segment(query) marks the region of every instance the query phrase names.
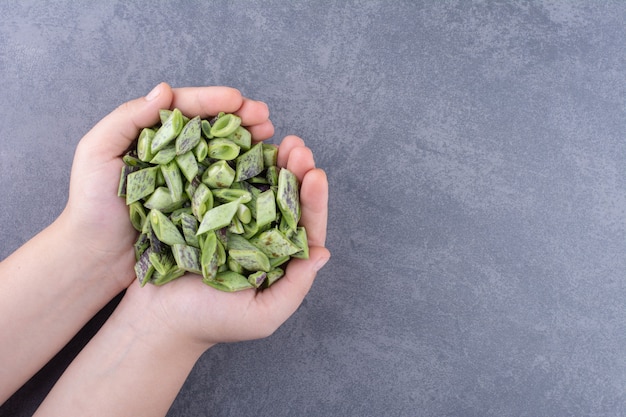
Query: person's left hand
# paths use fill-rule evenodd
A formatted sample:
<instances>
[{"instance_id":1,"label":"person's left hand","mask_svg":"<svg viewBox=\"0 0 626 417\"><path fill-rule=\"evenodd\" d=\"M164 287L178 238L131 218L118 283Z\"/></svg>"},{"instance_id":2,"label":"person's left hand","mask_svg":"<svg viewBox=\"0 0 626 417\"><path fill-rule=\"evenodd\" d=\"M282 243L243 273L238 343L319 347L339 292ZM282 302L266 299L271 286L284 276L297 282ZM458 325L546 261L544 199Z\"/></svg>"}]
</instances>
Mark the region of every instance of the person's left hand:
<instances>
[{"instance_id":1,"label":"person's left hand","mask_svg":"<svg viewBox=\"0 0 626 417\"><path fill-rule=\"evenodd\" d=\"M128 209L123 198L118 197L117 192L122 165L122 157L144 127L154 126L159 120L159 110L178 108L188 116L208 117L222 111L239 115L242 119L242 124L248 128L257 139L267 139L273 135L274 129L269 117L267 104L245 98L238 90L227 87L206 87L174 89L162 82L149 95L125 103L104 118L84 136L77 146L71 174L69 198L66 207L58 220L63 226L65 237L85 256L75 261L94 263L105 268L121 290L127 287L134 278L133 266L135 262L133 246L137 233L130 223ZM195 114L186 114L191 110Z\"/></svg>"}]
</instances>

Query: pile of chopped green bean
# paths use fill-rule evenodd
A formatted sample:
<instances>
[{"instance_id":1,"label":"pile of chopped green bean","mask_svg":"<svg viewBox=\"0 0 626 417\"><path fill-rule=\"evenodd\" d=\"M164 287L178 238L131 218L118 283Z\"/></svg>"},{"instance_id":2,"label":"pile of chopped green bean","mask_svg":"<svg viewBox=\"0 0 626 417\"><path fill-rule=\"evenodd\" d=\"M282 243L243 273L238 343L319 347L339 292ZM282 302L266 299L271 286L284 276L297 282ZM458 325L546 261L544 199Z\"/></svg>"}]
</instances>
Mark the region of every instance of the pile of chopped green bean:
<instances>
[{"instance_id":1,"label":"pile of chopped green bean","mask_svg":"<svg viewBox=\"0 0 626 417\"><path fill-rule=\"evenodd\" d=\"M298 225L300 217L299 183L293 172L277 166L277 147L271 144L253 143L250 132L241 125L241 119L235 114L221 113L209 120L197 116L189 119L178 109L160 111L160 124L142 130L134 146L124 155L118 195L124 198L129 208L131 224L140 232L134 247L136 259L135 272L142 287L147 283L162 285L190 272L201 275L203 283L223 291L237 291L252 288L266 288L284 275L284 267L291 258L308 258L309 251L305 227Z\"/></svg>"}]
</instances>

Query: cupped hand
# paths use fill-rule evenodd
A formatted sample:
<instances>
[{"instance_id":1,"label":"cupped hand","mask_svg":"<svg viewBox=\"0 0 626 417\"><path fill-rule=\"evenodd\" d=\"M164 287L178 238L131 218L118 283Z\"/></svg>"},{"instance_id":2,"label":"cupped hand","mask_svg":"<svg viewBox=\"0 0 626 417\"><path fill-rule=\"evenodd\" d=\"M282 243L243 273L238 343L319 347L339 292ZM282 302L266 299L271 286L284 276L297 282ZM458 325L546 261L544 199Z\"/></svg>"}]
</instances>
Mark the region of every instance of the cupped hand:
<instances>
[{"instance_id":1,"label":"cupped hand","mask_svg":"<svg viewBox=\"0 0 626 417\"><path fill-rule=\"evenodd\" d=\"M285 276L268 288L260 291L252 289L231 293L219 291L203 283L200 276L189 274L161 286L148 285L141 287L136 283L130 286L125 296L124 303L139 306L143 319L152 319L151 329L169 334L168 338L178 338L207 347L217 343L249 340L269 336L296 311L311 287L317 272L331 256L325 245L328 205L328 184L325 172L316 168L312 152L297 136L287 136L279 146L278 165L292 171L300 180L301 216L300 225L306 227L310 250L309 259L292 259L287 266ZM130 321L136 318L128 317Z\"/></svg>"},{"instance_id":2,"label":"cupped hand","mask_svg":"<svg viewBox=\"0 0 626 417\"><path fill-rule=\"evenodd\" d=\"M121 158L144 127L154 126L159 120L159 110L178 108L186 115L206 117L214 115L221 111L238 114L242 119L242 123L260 140L271 137L274 131L267 106L263 103L245 98L238 90L227 87L206 87L173 89L165 83L160 83L147 96L124 103L94 126L80 141L76 150L71 173L69 198L65 209L58 220L63 226L70 243L81 250L81 257L99 265L104 265L121 289L127 287L134 277L133 265L135 261L133 247L137 234L129 221L129 212L124 200L116 195L123 162Z\"/></svg>"}]
</instances>

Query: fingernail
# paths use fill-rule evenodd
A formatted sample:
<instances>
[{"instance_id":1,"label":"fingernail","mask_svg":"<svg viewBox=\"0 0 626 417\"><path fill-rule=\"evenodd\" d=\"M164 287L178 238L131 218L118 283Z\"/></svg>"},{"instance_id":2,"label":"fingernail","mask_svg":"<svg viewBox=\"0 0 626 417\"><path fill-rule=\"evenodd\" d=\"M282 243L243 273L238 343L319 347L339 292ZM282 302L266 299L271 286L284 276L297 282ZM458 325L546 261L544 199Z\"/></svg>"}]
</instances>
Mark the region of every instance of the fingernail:
<instances>
[{"instance_id":1,"label":"fingernail","mask_svg":"<svg viewBox=\"0 0 626 417\"><path fill-rule=\"evenodd\" d=\"M329 258L325 257L324 257L317 260L313 267L315 271L318 271L324 267L327 262L328 262Z\"/></svg>"},{"instance_id":2,"label":"fingernail","mask_svg":"<svg viewBox=\"0 0 626 417\"><path fill-rule=\"evenodd\" d=\"M152 90L145 98L147 101L151 101L158 97L161 91L160 84L155 87Z\"/></svg>"}]
</instances>

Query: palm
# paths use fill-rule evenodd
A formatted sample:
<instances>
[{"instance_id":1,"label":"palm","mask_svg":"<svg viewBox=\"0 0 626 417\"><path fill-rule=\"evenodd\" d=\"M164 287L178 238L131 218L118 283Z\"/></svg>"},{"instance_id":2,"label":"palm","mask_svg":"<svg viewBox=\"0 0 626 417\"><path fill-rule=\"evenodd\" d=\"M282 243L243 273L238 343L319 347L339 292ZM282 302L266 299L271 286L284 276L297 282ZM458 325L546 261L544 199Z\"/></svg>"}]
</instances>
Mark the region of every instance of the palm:
<instances>
[{"instance_id":1,"label":"palm","mask_svg":"<svg viewBox=\"0 0 626 417\"><path fill-rule=\"evenodd\" d=\"M190 274L156 288L149 284L143 288L136 284L131 286L127 294L129 301L148 305L157 322L193 340L210 344L255 339L269 335L291 315L300 304L309 289L315 275L311 262L327 254L323 246L325 237L327 188L326 178L322 171L312 168L311 152L305 151L305 159L294 158L304 170L298 173L302 182L301 197L302 203L302 224L307 228L310 248L310 260L293 259L287 267L285 276L271 287L262 291L248 290L232 293L223 292L210 287L203 283L200 276ZM293 160L289 157L286 166Z\"/></svg>"}]
</instances>

